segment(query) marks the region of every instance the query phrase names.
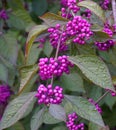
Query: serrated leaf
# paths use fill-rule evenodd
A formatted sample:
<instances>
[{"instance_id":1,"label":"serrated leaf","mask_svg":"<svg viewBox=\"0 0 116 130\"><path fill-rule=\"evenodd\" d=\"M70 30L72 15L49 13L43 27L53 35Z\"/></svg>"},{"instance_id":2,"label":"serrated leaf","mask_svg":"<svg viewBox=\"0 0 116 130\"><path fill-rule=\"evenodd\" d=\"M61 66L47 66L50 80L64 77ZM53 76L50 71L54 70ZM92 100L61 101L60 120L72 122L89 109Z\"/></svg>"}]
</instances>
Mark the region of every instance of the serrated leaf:
<instances>
[{"instance_id":1,"label":"serrated leaf","mask_svg":"<svg viewBox=\"0 0 116 130\"><path fill-rule=\"evenodd\" d=\"M71 62L78 66L85 76L90 80L97 85L98 85L103 88L115 91L114 87L113 86L110 74L108 69L104 62L96 56L92 55L78 55L80 56L70 57L69 59Z\"/></svg>"},{"instance_id":2,"label":"serrated leaf","mask_svg":"<svg viewBox=\"0 0 116 130\"><path fill-rule=\"evenodd\" d=\"M8 127L9 127L14 124L19 120L24 117L24 115L28 110L31 104L31 106L33 106L35 101L34 98L35 100L35 92L29 92L31 93L27 93L20 96L11 101L6 108L1 121L0 124L0 130L4 129Z\"/></svg>"},{"instance_id":3,"label":"serrated leaf","mask_svg":"<svg viewBox=\"0 0 116 130\"><path fill-rule=\"evenodd\" d=\"M55 104L50 104L49 111L52 116L57 119L62 121L66 121L66 114L64 108L62 106Z\"/></svg>"},{"instance_id":4,"label":"serrated leaf","mask_svg":"<svg viewBox=\"0 0 116 130\"><path fill-rule=\"evenodd\" d=\"M72 73L68 75L64 74L61 78L60 82L63 87L64 85L64 88L66 88L72 91L85 92L83 84L83 81L79 74L75 73Z\"/></svg>"},{"instance_id":5,"label":"serrated leaf","mask_svg":"<svg viewBox=\"0 0 116 130\"><path fill-rule=\"evenodd\" d=\"M87 100L81 97L73 96L71 96L65 95L65 98L68 99L69 103L70 102L72 106L71 110L72 108L72 111L74 111L80 116L83 118L88 120L103 127L104 127L104 124L101 116L96 109L94 105L93 105Z\"/></svg>"},{"instance_id":6,"label":"serrated leaf","mask_svg":"<svg viewBox=\"0 0 116 130\"><path fill-rule=\"evenodd\" d=\"M36 110L36 113L32 116L31 123L31 130L38 130L38 128L42 125L43 121L44 114L45 110L43 107L42 109L37 112Z\"/></svg>"},{"instance_id":7,"label":"serrated leaf","mask_svg":"<svg viewBox=\"0 0 116 130\"><path fill-rule=\"evenodd\" d=\"M46 113L45 111L44 117L44 121L42 121L46 124L55 124L61 122L61 121L56 119L51 115L50 114L48 111Z\"/></svg>"},{"instance_id":8,"label":"serrated leaf","mask_svg":"<svg viewBox=\"0 0 116 130\"><path fill-rule=\"evenodd\" d=\"M78 3L78 6L81 6L87 8L97 15L104 23L106 21L104 11L102 9L96 2L92 1L82 1Z\"/></svg>"},{"instance_id":9,"label":"serrated leaf","mask_svg":"<svg viewBox=\"0 0 116 130\"><path fill-rule=\"evenodd\" d=\"M49 13L45 13L43 16L39 17L48 25L51 26L55 26L57 24L63 25L66 24L66 23L68 20L64 18L59 15L57 15L53 13L47 12Z\"/></svg>"},{"instance_id":10,"label":"serrated leaf","mask_svg":"<svg viewBox=\"0 0 116 130\"><path fill-rule=\"evenodd\" d=\"M24 90L26 86L32 78L37 71L38 70L38 66L36 65L28 65L30 66L25 66L20 69L21 80L20 84L19 93L18 91L19 94Z\"/></svg>"},{"instance_id":11,"label":"serrated leaf","mask_svg":"<svg viewBox=\"0 0 116 130\"><path fill-rule=\"evenodd\" d=\"M28 57L33 43L36 37L40 34L46 30L47 30L48 26L44 25L40 25L33 27L29 33L28 36L26 43L25 55L26 63L28 58Z\"/></svg>"}]
</instances>

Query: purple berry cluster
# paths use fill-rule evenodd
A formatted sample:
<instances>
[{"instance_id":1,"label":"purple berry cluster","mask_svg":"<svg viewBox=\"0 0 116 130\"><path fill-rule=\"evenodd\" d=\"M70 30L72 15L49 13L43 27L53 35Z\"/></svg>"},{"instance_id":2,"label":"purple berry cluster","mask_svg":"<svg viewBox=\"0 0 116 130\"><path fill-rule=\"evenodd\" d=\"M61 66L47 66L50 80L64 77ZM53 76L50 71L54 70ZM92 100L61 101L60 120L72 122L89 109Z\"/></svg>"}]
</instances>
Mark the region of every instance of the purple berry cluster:
<instances>
[{"instance_id":1,"label":"purple berry cluster","mask_svg":"<svg viewBox=\"0 0 116 130\"><path fill-rule=\"evenodd\" d=\"M96 46L98 50L105 51L109 50L110 48L114 46L114 41L112 40L108 40L104 42L95 42L95 46Z\"/></svg>"},{"instance_id":2,"label":"purple berry cluster","mask_svg":"<svg viewBox=\"0 0 116 130\"><path fill-rule=\"evenodd\" d=\"M63 93L63 89L61 87L57 86L56 85L54 89L53 90L52 85L49 84L47 87L42 84L38 87L38 88L36 96L38 99L38 104L47 104L45 105L52 104L60 104L62 101L64 97L62 93Z\"/></svg>"},{"instance_id":3,"label":"purple berry cluster","mask_svg":"<svg viewBox=\"0 0 116 130\"><path fill-rule=\"evenodd\" d=\"M8 16L5 10L3 8L0 12L0 18L4 20L7 20L8 18Z\"/></svg>"},{"instance_id":4,"label":"purple berry cluster","mask_svg":"<svg viewBox=\"0 0 116 130\"><path fill-rule=\"evenodd\" d=\"M7 102L10 97L12 93L10 89L7 85L0 85L0 104L4 104L2 105L7 104Z\"/></svg>"},{"instance_id":5,"label":"purple berry cluster","mask_svg":"<svg viewBox=\"0 0 116 130\"><path fill-rule=\"evenodd\" d=\"M110 28L106 27L104 27L103 32L107 33L111 38L113 36L113 32Z\"/></svg>"},{"instance_id":6,"label":"purple berry cluster","mask_svg":"<svg viewBox=\"0 0 116 130\"><path fill-rule=\"evenodd\" d=\"M100 2L101 7L105 10L107 10L109 8L110 0L104 0Z\"/></svg>"},{"instance_id":7,"label":"purple berry cluster","mask_svg":"<svg viewBox=\"0 0 116 130\"><path fill-rule=\"evenodd\" d=\"M58 24L53 28L49 28L48 31L50 34L49 36L51 45L55 48L57 48L59 41L60 43L59 51L60 49L60 51L64 51L68 49L68 46L66 45L67 37L65 30L62 30L60 24Z\"/></svg>"},{"instance_id":8,"label":"purple berry cluster","mask_svg":"<svg viewBox=\"0 0 116 130\"><path fill-rule=\"evenodd\" d=\"M73 64L68 60L68 56L64 55L62 56L58 56L57 61L56 59L51 57L52 58L40 58L39 62L38 66L39 64L39 73L40 77L42 80L46 80L52 78L52 76L61 76L63 73L64 72L67 74L69 74L70 70L69 71L69 67L73 67Z\"/></svg>"},{"instance_id":9,"label":"purple berry cluster","mask_svg":"<svg viewBox=\"0 0 116 130\"><path fill-rule=\"evenodd\" d=\"M92 14L92 12L88 9L85 10L85 11L81 13L81 16L83 16L89 19L90 19L90 18Z\"/></svg>"},{"instance_id":10,"label":"purple berry cluster","mask_svg":"<svg viewBox=\"0 0 116 130\"><path fill-rule=\"evenodd\" d=\"M80 9L77 5L77 4L76 0L61 0L61 4L64 6L61 10L61 13L62 17L69 18L69 19L73 17L73 14L76 14Z\"/></svg>"},{"instance_id":11,"label":"purple berry cluster","mask_svg":"<svg viewBox=\"0 0 116 130\"><path fill-rule=\"evenodd\" d=\"M100 42L95 42L95 46L98 47L96 48L102 51L106 51L113 47L114 45L114 40L106 40L108 41ZM113 32L110 28L109 24L107 22L104 27L103 32L107 33L109 36L110 37L114 36L113 35Z\"/></svg>"},{"instance_id":12,"label":"purple berry cluster","mask_svg":"<svg viewBox=\"0 0 116 130\"><path fill-rule=\"evenodd\" d=\"M81 44L85 44L86 42L85 41L89 39L92 34L93 34L90 28L91 27L91 23L90 25L89 22L81 17L82 16L76 16L72 19L74 20L71 20L67 23L66 28L67 36L69 36L73 38L73 42L76 43Z\"/></svg>"},{"instance_id":13,"label":"purple berry cluster","mask_svg":"<svg viewBox=\"0 0 116 130\"><path fill-rule=\"evenodd\" d=\"M90 98L89 101L89 102L95 106L97 111L100 113L102 113L102 109L100 107L94 100Z\"/></svg>"},{"instance_id":14,"label":"purple berry cluster","mask_svg":"<svg viewBox=\"0 0 116 130\"><path fill-rule=\"evenodd\" d=\"M66 125L68 129L69 130L84 130L84 124L82 123L78 124L78 117L76 113L74 111L73 113L68 115L68 122L67 120Z\"/></svg>"},{"instance_id":15,"label":"purple berry cluster","mask_svg":"<svg viewBox=\"0 0 116 130\"><path fill-rule=\"evenodd\" d=\"M13 93L10 88L11 87L9 87L6 85L0 85L0 121L2 117L2 116L6 106L7 106L9 98L10 98L11 94L13 94Z\"/></svg>"}]
</instances>

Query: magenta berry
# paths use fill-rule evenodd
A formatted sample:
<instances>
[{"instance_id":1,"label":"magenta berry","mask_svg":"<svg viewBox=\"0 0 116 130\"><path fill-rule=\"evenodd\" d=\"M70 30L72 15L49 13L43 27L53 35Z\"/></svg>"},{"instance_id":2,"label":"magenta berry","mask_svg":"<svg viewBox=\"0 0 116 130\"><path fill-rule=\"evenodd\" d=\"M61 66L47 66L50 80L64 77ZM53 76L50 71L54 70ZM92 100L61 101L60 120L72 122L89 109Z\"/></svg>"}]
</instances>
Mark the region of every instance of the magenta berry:
<instances>
[{"instance_id":1,"label":"magenta berry","mask_svg":"<svg viewBox=\"0 0 116 130\"><path fill-rule=\"evenodd\" d=\"M0 104L7 104L8 99L9 99L12 93L10 89L7 85L0 85Z\"/></svg>"},{"instance_id":2,"label":"magenta berry","mask_svg":"<svg viewBox=\"0 0 116 130\"><path fill-rule=\"evenodd\" d=\"M91 26L88 21L84 19L80 16L75 16L73 20L69 21L66 26L66 31L68 36L73 37L73 42L76 43L81 44L85 44L86 42L85 41L89 39L90 39L91 35L93 34L90 28Z\"/></svg>"},{"instance_id":3,"label":"magenta berry","mask_svg":"<svg viewBox=\"0 0 116 130\"><path fill-rule=\"evenodd\" d=\"M100 113L102 113L102 109L100 107L94 100L90 98L89 101L89 102L95 106L97 111Z\"/></svg>"},{"instance_id":4,"label":"magenta berry","mask_svg":"<svg viewBox=\"0 0 116 130\"><path fill-rule=\"evenodd\" d=\"M84 130L84 124L82 123L79 124L78 121L78 117L76 113L74 111L73 113L68 115L68 119L66 123L67 128L69 129L67 130Z\"/></svg>"},{"instance_id":5,"label":"magenta berry","mask_svg":"<svg viewBox=\"0 0 116 130\"><path fill-rule=\"evenodd\" d=\"M92 14L92 12L88 9L85 10L85 11L81 13L81 16L83 16L89 19L90 19L90 18Z\"/></svg>"},{"instance_id":6,"label":"magenta berry","mask_svg":"<svg viewBox=\"0 0 116 130\"><path fill-rule=\"evenodd\" d=\"M59 86L55 86L55 88L52 88L52 85L49 84L47 87L42 84L38 87L38 88L36 96L38 99L38 104L47 104L45 105L50 104L60 104L62 101L64 97L63 94L63 89Z\"/></svg>"},{"instance_id":7,"label":"magenta berry","mask_svg":"<svg viewBox=\"0 0 116 130\"><path fill-rule=\"evenodd\" d=\"M100 3L101 7L105 10L107 10L109 8L110 0L102 0Z\"/></svg>"},{"instance_id":8,"label":"magenta berry","mask_svg":"<svg viewBox=\"0 0 116 130\"><path fill-rule=\"evenodd\" d=\"M64 56L58 56L57 60L54 59L56 58L48 58L50 59L46 58L41 58L39 61L39 65L38 63L39 67L39 73L40 77L42 80L46 80L52 78L52 76L61 76L63 73L64 72L67 74L69 74L70 70L69 71L69 67L73 67L73 64L69 61L68 60L68 56L62 55Z\"/></svg>"},{"instance_id":9,"label":"magenta berry","mask_svg":"<svg viewBox=\"0 0 116 130\"><path fill-rule=\"evenodd\" d=\"M104 42L95 42L95 46L96 46L98 50L105 51L109 50L110 48L114 46L114 41L112 40L108 40Z\"/></svg>"},{"instance_id":10,"label":"magenta berry","mask_svg":"<svg viewBox=\"0 0 116 130\"><path fill-rule=\"evenodd\" d=\"M113 36L113 32L110 28L104 27L103 32L107 33L111 38Z\"/></svg>"},{"instance_id":11,"label":"magenta berry","mask_svg":"<svg viewBox=\"0 0 116 130\"><path fill-rule=\"evenodd\" d=\"M11 94L13 94L13 92L9 89L11 88L6 85L0 85L0 120L1 120L4 110L8 103L9 97L10 99Z\"/></svg>"},{"instance_id":12,"label":"magenta berry","mask_svg":"<svg viewBox=\"0 0 116 130\"><path fill-rule=\"evenodd\" d=\"M69 19L73 17L73 14L76 14L80 9L77 5L77 4L76 0L61 0L61 4L64 6L61 10L61 13L62 17L69 18ZM64 9L64 7L65 7L65 8Z\"/></svg>"},{"instance_id":13,"label":"magenta berry","mask_svg":"<svg viewBox=\"0 0 116 130\"><path fill-rule=\"evenodd\" d=\"M7 20L8 18L8 16L5 10L3 8L0 12L0 18L4 20Z\"/></svg>"},{"instance_id":14,"label":"magenta berry","mask_svg":"<svg viewBox=\"0 0 116 130\"><path fill-rule=\"evenodd\" d=\"M60 24L58 24L53 28L49 28L48 31L50 34L49 36L51 45L55 48L57 48L59 42L60 42L60 46L59 50L62 51L64 51L68 49L68 46L66 45L67 37L66 32L64 30L62 31Z\"/></svg>"}]
</instances>

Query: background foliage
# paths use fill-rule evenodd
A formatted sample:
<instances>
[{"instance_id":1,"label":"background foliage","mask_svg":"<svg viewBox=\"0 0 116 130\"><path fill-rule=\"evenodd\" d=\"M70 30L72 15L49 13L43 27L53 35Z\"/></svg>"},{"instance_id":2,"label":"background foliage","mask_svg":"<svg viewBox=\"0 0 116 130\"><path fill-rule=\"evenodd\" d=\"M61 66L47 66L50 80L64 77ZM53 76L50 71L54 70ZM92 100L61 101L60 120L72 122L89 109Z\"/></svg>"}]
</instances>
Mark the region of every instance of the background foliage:
<instances>
[{"instance_id":1,"label":"background foliage","mask_svg":"<svg viewBox=\"0 0 116 130\"><path fill-rule=\"evenodd\" d=\"M72 111L76 111L80 117L80 120L86 124L85 129L92 130L101 130L116 129L116 122L115 118L116 114L116 97L112 97L110 93L105 96L100 103L103 110L102 116L96 111L94 106L89 103L86 98L93 98L96 102L106 91L108 89L115 91L113 85L116 85L116 46L106 52L98 50L92 46L92 43L83 46L79 45L71 45L69 40L70 51L66 52L71 55L69 59L75 64L75 67L71 70L71 74L67 75L65 74L59 79L55 79L54 84L58 85L63 86L65 94L65 98L64 102L60 105L50 105L49 107L45 107L37 104L37 102L35 98L35 94L38 86L40 84L40 80L38 76L38 59L42 57L47 57L54 56L55 53L53 49L50 45L48 38L42 47L40 41L39 43L39 38L47 35L46 29L47 30L49 26L54 26L56 23L65 24L68 20L58 15L61 7L59 0L0 0L0 9L6 9L8 16L7 20L0 19L0 84L8 84L12 89L14 93L11 98L7 107L3 115L2 121L0 123L0 130L15 130L47 130L45 129L53 130L64 130L66 129L64 121L66 120L66 114ZM92 1L89 4L87 0L85 3L79 3L79 6L83 8L89 8L93 13L92 20L93 24L92 29L95 33L95 37L89 42L95 41L93 40L103 41L109 38L109 36L101 31L103 27L102 27L107 18L112 25L113 19L111 13L111 9L105 12L98 6L98 4ZM101 128L104 126L104 122L107 128ZM116 34L114 34L113 38L116 39Z\"/></svg>"}]
</instances>

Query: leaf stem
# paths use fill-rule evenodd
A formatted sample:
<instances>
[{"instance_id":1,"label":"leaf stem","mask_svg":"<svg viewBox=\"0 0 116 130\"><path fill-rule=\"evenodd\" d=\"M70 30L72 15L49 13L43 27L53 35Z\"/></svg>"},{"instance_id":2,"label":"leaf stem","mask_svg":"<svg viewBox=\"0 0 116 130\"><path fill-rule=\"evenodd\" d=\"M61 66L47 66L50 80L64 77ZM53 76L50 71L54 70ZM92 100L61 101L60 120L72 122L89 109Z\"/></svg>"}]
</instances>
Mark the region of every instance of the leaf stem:
<instances>
[{"instance_id":1,"label":"leaf stem","mask_svg":"<svg viewBox=\"0 0 116 130\"><path fill-rule=\"evenodd\" d=\"M114 0L111 1L112 4L112 8L114 20L114 24L116 24L116 1Z\"/></svg>"},{"instance_id":2,"label":"leaf stem","mask_svg":"<svg viewBox=\"0 0 116 130\"><path fill-rule=\"evenodd\" d=\"M106 91L96 102L96 104L100 102L109 92L110 91Z\"/></svg>"}]
</instances>

